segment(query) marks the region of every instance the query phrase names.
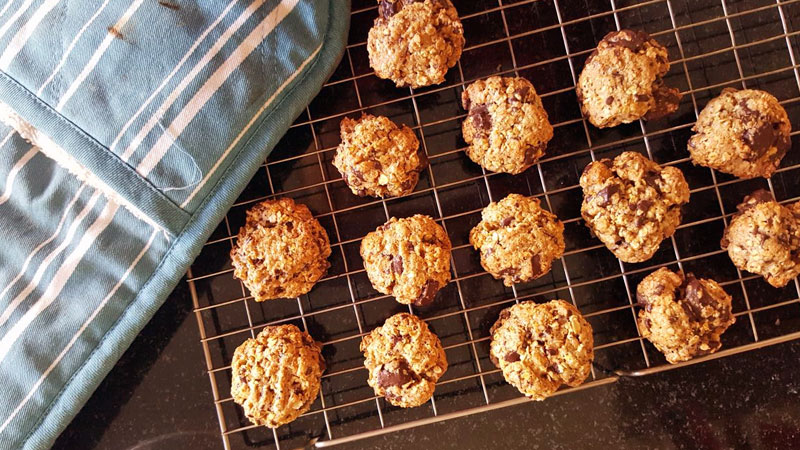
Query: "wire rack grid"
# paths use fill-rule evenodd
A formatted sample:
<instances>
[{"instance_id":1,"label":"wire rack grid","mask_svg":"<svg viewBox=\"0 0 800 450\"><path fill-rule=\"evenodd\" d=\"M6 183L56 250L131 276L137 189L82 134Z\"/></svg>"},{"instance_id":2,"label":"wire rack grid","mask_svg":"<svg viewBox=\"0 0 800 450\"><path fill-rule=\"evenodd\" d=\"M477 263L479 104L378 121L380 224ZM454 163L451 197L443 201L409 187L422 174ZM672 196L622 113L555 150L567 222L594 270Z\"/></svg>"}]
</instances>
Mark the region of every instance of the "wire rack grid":
<instances>
[{"instance_id":1,"label":"wire rack grid","mask_svg":"<svg viewBox=\"0 0 800 450\"><path fill-rule=\"evenodd\" d=\"M663 265L718 280L733 297L736 323L723 337L723 350L685 365L800 338L800 285L797 280L782 289L771 288L761 278L734 268L718 241L742 196L758 188L768 188L781 203L800 200L800 154L796 130L792 135L795 146L772 179L740 180L690 163L685 146L699 110L725 87L765 89L777 96L796 125L800 116L800 0L487 0L454 2L461 16L467 42L461 59L442 85L419 89L399 89L374 75L368 65L365 39L377 11L373 0L354 0L350 36L344 59L316 99L296 121L218 227L187 274L224 448L326 446L525 402L488 360L489 330L501 309L521 300L565 299L574 303L594 326L596 360L590 378L582 387L560 390L557 395L615 382L622 376L637 376L674 368L637 331L633 294L640 279ZM580 217L581 191L577 181L587 162L629 151L639 151L661 164L680 167L691 186L691 199L680 227L650 261L637 264L622 263L589 234ZM286 195L308 205L328 232L333 250L330 271L307 296L256 304L232 273L228 255L246 210L258 201ZM606 32L623 28L644 29L669 49L673 66L664 81L685 93L679 110L668 118L602 130L591 127L581 115L573 89L585 59ZM321 394L311 410L289 425L273 430L252 425L230 398L230 359L235 348L265 325L293 322L321 342L328 368L323 377ZM539 91L556 132L543 160L517 177L486 172L466 158L459 128L466 113L460 107L460 93L469 82L494 74L528 77ZM431 215L446 229L453 243L452 280L429 308L405 307L372 289L358 254L360 239L392 216L403 217L419 213ZM480 209L512 192L535 196L564 222L567 249L550 274L531 282L507 288L484 272L466 237L480 219ZM338 124L343 117L357 117L363 112L384 115L413 127L431 162L412 195L384 200L353 197L331 163L338 140ZM360 337L393 314L407 310L423 318L444 343L450 366L429 404L413 409L394 408L369 389L359 347Z\"/></svg>"}]
</instances>

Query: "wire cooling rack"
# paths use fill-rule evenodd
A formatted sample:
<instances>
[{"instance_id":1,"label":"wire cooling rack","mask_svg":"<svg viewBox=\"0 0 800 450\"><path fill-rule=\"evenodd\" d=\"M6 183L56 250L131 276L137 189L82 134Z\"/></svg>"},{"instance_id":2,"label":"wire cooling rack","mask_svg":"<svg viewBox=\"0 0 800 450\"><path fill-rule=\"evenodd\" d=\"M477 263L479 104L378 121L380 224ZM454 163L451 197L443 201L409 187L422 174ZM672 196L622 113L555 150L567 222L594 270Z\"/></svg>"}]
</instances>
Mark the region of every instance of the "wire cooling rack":
<instances>
[{"instance_id":1,"label":"wire cooling rack","mask_svg":"<svg viewBox=\"0 0 800 450\"><path fill-rule=\"evenodd\" d=\"M733 297L736 324L723 335L723 351L685 364L691 364L800 337L800 285L796 280L781 290L770 287L759 277L738 271L718 244L723 230L744 195L758 188L768 188L782 203L800 200L800 144L793 131L794 147L772 179L741 180L691 164L685 146L699 110L725 87L765 89L778 97L796 128L800 125L800 0L503 0L455 1L465 29L466 45L461 59L442 85L421 89L401 89L375 77L369 67L365 39L377 11L373 0L353 1L350 41L340 67L270 156L209 240L188 275L224 448L326 446L525 402L488 360L489 330L501 309L521 300L565 299L574 303L594 326L596 359L591 376L582 387L558 391L558 395L617 381L622 376L637 376L674 368L636 331L634 299L637 282L658 267L667 266L718 280ZM407 308L424 319L443 341L450 366L430 402L415 409L399 409L374 396L358 349L361 336L406 307L372 289L358 253L360 239L388 219L418 213L429 214L445 227L453 244L452 279L429 308ZM624 264L592 237L580 219L581 191L577 181L586 163L630 150L642 152L659 163L681 168L691 187L691 203L684 208L683 224L649 262ZM327 230L333 249L330 271L309 294L298 298L255 303L232 273L228 254L247 209L260 200L285 195L307 205ZM573 86L588 54L607 32L622 28L644 29L669 49L673 66L664 81L685 93L679 111L665 119L599 130L582 119ZM328 368L323 377L321 394L310 411L294 422L274 430L251 425L230 396L230 359L235 348L267 324L294 323L321 342ZM465 84L493 74L526 76L540 92L556 132L543 160L519 176L487 173L464 156L460 125L465 115L458 103ZM549 275L508 289L483 271L468 241L468 231L479 222L481 208L513 192L535 196L564 222L567 250ZM412 195L384 200L352 196L331 163L338 140L338 125L343 116L358 117L363 110L413 127L431 162Z\"/></svg>"}]
</instances>

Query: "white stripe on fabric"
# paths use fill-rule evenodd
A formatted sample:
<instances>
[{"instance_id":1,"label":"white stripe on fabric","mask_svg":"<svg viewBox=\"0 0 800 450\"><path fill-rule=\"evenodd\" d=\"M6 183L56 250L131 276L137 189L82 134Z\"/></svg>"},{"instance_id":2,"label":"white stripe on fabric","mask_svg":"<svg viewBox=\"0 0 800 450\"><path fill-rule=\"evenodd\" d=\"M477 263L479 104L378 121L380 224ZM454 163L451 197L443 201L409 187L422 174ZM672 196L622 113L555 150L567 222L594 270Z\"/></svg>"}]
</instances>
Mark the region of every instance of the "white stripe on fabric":
<instances>
[{"instance_id":1,"label":"white stripe on fabric","mask_svg":"<svg viewBox=\"0 0 800 450\"><path fill-rule=\"evenodd\" d=\"M0 316L0 326L4 325L8 320L16 308L37 286L44 274L51 264L69 245L83 219L88 215L100 197L100 190L94 192L85 206L75 218L68 230L67 234L60 244L49 254L44 259L40 265L29 283L6 307Z\"/></svg>"},{"instance_id":2,"label":"white stripe on fabric","mask_svg":"<svg viewBox=\"0 0 800 450\"><path fill-rule=\"evenodd\" d=\"M84 322L81 326L69 341L65 347L42 374L19 404L16 407L0 427L1 434L32 397L44 381L61 361L77 341L82 334L126 280L136 266L149 249L158 233L158 231L154 231L151 235L146 245L133 261L122 277Z\"/></svg>"},{"instance_id":3,"label":"white stripe on fabric","mask_svg":"<svg viewBox=\"0 0 800 450\"><path fill-rule=\"evenodd\" d=\"M169 126L135 169L145 178L160 161L177 138L199 112L212 96L247 57L277 26L285 17L293 11L299 0L282 0L251 32L213 74L211 75L172 121Z\"/></svg>"},{"instance_id":4,"label":"white stripe on fabric","mask_svg":"<svg viewBox=\"0 0 800 450\"><path fill-rule=\"evenodd\" d=\"M17 32L11 40L6 49L0 56L0 70L7 70L13 60L22 49L35 30L44 18L61 0L47 0L40 6L23 26L19 28Z\"/></svg>"},{"instance_id":5,"label":"white stripe on fabric","mask_svg":"<svg viewBox=\"0 0 800 450\"><path fill-rule=\"evenodd\" d=\"M0 29L0 38L2 38L9 29L30 7L34 0L26 0L12 16L10 16L9 20L4 23Z\"/></svg>"},{"instance_id":6,"label":"white stripe on fabric","mask_svg":"<svg viewBox=\"0 0 800 450\"><path fill-rule=\"evenodd\" d=\"M92 56L87 64L78 76L68 88L59 101L55 109L60 112L65 105L72 97L83 82L94 69L105 52L112 42L117 39L114 35L109 32ZM128 8L113 26L114 29L121 30L145 0L135 0Z\"/></svg>"},{"instance_id":7,"label":"white stripe on fabric","mask_svg":"<svg viewBox=\"0 0 800 450\"><path fill-rule=\"evenodd\" d=\"M279 94L293 81L295 77L305 69L306 65L310 63L317 55L323 46L321 44L297 69L291 76L287 78L281 86L277 89L275 93L266 100L232 142L225 150L208 172L182 204L181 207L186 207L189 203L205 184L225 159L230 152L239 142L258 118L270 105Z\"/></svg>"},{"instance_id":8,"label":"white stripe on fabric","mask_svg":"<svg viewBox=\"0 0 800 450\"><path fill-rule=\"evenodd\" d=\"M14 181L17 175L27 163L38 151L38 147L32 146L14 165L9 172L7 176L4 191L2 195L0 195L0 205L4 204L10 197L12 190Z\"/></svg>"},{"instance_id":9,"label":"white stripe on fabric","mask_svg":"<svg viewBox=\"0 0 800 450\"><path fill-rule=\"evenodd\" d=\"M110 0L104 0L104 2L83 26L68 46L65 51L56 67L37 91L37 96L41 96L44 90L52 81L63 66L79 40L88 28L101 13L108 4Z\"/></svg>"},{"instance_id":10,"label":"white stripe on fabric","mask_svg":"<svg viewBox=\"0 0 800 450\"><path fill-rule=\"evenodd\" d=\"M114 202L109 201L103 209L101 213L86 231L73 251L68 255L63 264L57 271L44 293L25 313L20 320L13 325L7 334L0 339L0 363L4 360L17 340L39 314L47 308L53 302L63 289L66 283L70 278L88 250L103 230L110 224L120 205Z\"/></svg>"},{"instance_id":11,"label":"white stripe on fabric","mask_svg":"<svg viewBox=\"0 0 800 450\"><path fill-rule=\"evenodd\" d=\"M66 207L54 232L49 238L39 244L28 256L24 262L20 271L16 277L9 282L0 294L0 298L1 300L13 286L24 274L36 253L55 239L60 232L67 218L69 213L74 205L79 199L82 192L86 185L82 183L79 187L71 201Z\"/></svg>"},{"instance_id":12,"label":"white stripe on fabric","mask_svg":"<svg viewBox=\"0 0 800 450\"><path fill-rule=\"evenodd\" d=\"M8 142L15 132L16 131L12 129L1 141L0 139L0 148L2 147Z\"/></svg>"},{"instance_id":13,"label":"white stripe on fabric","mask_svg":"<svg viewBox=\"0 0 800 450\"><path fill-rule=\"evenodd\" d=\"M1 10L0 8L0 16L1 18L15 0L8 0L5 5Z\"/></svg>"},{"instance_id":14,"label":"white stripe on fabric","mask_svg":"<svg viewBox=\"0 0 800 450\"><path fill-rule=\"evenodd\" d=\"M122 160L127 160L136 150L147 135L156 125L166 112L175 102L182 93L196 77L201 70L220 52L222 48L234 34L252 15L267 0L256 0L247 7L228 29L221 35L210 49L203 56L186 76L180 82L154 114L148 120L145 125L136 135L121 156Z\"/></svg>"},{"instance_id":15,"label":"white stripe on fabric","mask_svg":"<svg viewBox=\"0 0 800 450\"><path fill-rule=\"evenodd\" d=\"M199 36L177 64L152 94L146 100L122 128L109 147L113 151L121 139L128 129L150 103L163 89L186 62L191 55L207 36L224 18L232 8L239 0L232 0L215 20ZM158 119L156 118L153 124L154 126ZM151 131L148 128L147 132Z\"/></svg>"}]
</instances>

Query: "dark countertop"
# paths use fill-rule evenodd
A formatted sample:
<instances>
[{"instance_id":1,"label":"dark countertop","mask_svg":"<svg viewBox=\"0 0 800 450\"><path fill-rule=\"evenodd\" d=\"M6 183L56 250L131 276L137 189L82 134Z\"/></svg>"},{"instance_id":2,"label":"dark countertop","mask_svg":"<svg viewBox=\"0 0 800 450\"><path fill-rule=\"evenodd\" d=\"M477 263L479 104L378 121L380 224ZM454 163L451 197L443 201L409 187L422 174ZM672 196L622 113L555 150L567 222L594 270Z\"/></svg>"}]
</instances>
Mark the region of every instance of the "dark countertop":
<instances>
[{"instance_id":1,"label":"dark countertop","mask_svg":"<svg viewBox=\"0 0 800 450\"><path fill-rule=\"evenodd\" d=\"M639 379L627 379L614 384L559 396L540 403L530 403L424 427L353 444L342 449L369 448L397 449L423 448L427 450L477 448L604 448L610 445L622 449L656 448L671 449L800 449L800 342L793 342ZM182 282L54 445L58 449L151 449L161 448L198 450L222 448L217 421L187 285Z\"/></svg>"}]
</instances>

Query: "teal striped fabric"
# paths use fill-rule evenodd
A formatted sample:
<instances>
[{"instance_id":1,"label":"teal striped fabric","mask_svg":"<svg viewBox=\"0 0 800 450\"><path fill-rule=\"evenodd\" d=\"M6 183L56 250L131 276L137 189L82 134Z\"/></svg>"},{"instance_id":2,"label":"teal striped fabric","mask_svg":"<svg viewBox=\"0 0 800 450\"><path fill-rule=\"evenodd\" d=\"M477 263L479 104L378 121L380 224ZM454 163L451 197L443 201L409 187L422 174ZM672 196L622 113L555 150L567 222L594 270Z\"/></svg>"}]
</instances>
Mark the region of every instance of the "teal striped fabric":
<instances>
[{"instance_id":1,"label":"teal striped fabric","mask_svg":"<svg viewBox=\"0 0 800 450\"><path fill-rule=\"evenodd\" d=\"M318 91L344 50L350 3L342 0L0 0L0 237L0 380L0 448L48 448L173 288L231 204L283 133Z\"/></svg>"}]
</instances>

